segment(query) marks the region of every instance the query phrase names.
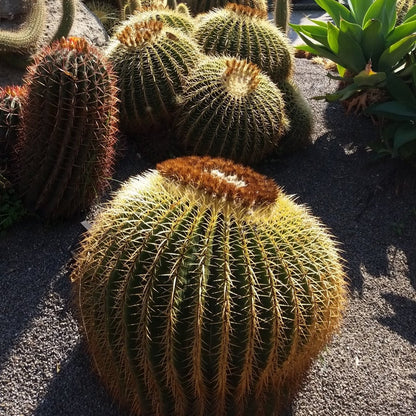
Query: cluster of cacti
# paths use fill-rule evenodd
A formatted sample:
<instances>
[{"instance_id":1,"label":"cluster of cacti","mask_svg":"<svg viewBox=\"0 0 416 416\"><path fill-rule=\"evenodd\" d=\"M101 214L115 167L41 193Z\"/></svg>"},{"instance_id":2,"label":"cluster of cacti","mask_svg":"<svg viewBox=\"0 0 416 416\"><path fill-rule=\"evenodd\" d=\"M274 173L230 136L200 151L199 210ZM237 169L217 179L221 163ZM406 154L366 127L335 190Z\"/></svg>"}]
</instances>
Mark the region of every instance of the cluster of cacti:
<instances>
[{"instance_id":1,"label":"cluster of cacti","mask_svg":"<svg viewBox=\"0 0 416 416\"><path fill-rule=\"evenodd\" d=\"M407 13L412 7L416 5L415 0L397 0L396 4L397 18L396 26L402 23Z\"/></svg>"},{"instance_id":2,"label":"cluster of cacti","mask_svg":"<svg viewBox=\"0 0 416 416\"><path fill-rule=\"evenodd\" d=\"M190 10L195 14L203 13L213 9L222 8L230 2L227 0L186 0L185 3L189 5ZM267 12L267 0L235 0L234 3L235 3L257 9L265 13Z\"/></svg>"},{"instance_id":3,"label":"cluster of cacti","mask_svg":"<svg viewBox=\"0 0 416 416\"><path fill-rule=\"evenodd\" d=\"M269 75L275 83L285 79L291 75L293 68L293 58L289 41L284 34L267 20L267 13L246 6L230 3L224 8L215 10L208 13L201 18L197 29L195 33L195 37L205 53L214 55L221 54L234 56L240 59L245 59L259 66L262 71Z\"/></svg>"},{"instance_id":4,"label":"cluster of cacti","mask_svg":"<svg viewBox=\"0 0 416 416\"><path fill-rule=\"evenodd\" d=\"M17 148L17 187L27 207L49 218L64 218L69 217L88 207L107 183L110 175L113 159L117 115L115 77L107 61L96 48L89 45L83 38L62 38L36 56L34 64L28 68L25 78L26 95L22 103L19 138Z\"/></svg>"},{"instance_id":5,"label":"cluster of cacti","mask_svg":"<svg viewBox=\"0 0 416 416\"><path fill-rule=\"evenodd\" d=\"M82 244L72 276L79 305L80 316L92 357L98 373L113 395L137 415L191 416L196 415L273 415L290 401L310 364L338 326L345 299L344 276L336 244L325 228L301 206L297 205L271 180L247 168L222 159L201 158L195 156L164 161L154 170L132 179L123 186L109 206L98 218Z\"/></svg>"},{"instance_id":6,"label":"cluster of cacti","mask_svg":"<svg viewBox=\"0 0 416 416\"><path fill-rule=\"evenodd\" d=\"M9 87L0 88L0 171L3 170L7 171L9 163L14 156L13 154L17 141L17 133L20 116L22 100L25 91L24 87L18 86L7 86Z\"/></svg>"},{"instance_id":7,"label":"cluster of cacti","mask_svg":"<svg viewBox=\"0 0 416 416\"><path fill-rule=\"evenodd\" d=\"M288 128L288 121L286 117L283 96L277 86L252 63L234 58L219 57L215 58L211 57L200 63L194 68L186 79L183 96L177 113L176 128L177 137L189 152L199 155L213 155L229 158L235 161L250 164L258 162L274 150L279 140Z\"/></svg>"},{"instance_id":8,"label":"cluster of cacti","mask_svg":"<svg viewBox=\"0 0 416 416\"><path fill-rule=\"evenodd\" d=\"M182 92L182 79L197 62L200 54L197 44L180 30L170 27L161 21L150 20L130 23L129 21L118 30L113 37L107 49L107 55L112 63L119 80L120 98L120 116L122 128L131 134L135 135L169 125L177 104L178 94Z\"/></svg>"}]
</instances>

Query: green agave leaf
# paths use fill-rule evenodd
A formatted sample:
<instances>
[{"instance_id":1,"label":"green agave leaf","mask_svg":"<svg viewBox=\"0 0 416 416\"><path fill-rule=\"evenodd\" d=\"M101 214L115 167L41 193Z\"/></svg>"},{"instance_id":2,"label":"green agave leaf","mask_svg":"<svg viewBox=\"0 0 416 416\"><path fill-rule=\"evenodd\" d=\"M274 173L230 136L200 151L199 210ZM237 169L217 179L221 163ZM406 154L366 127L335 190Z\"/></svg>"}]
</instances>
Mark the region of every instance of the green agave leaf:
<instances>
[{"instance_id":1,"label":"green agave leaf","mask_svg":"<svg viewBox=\"0 0 416 416\"><path fill-rule=\"evenodd\" d=\"M302 33L312 39L319 42L323 45L329 47L327 39L327 26L325 23L325 27L317 25L302 25L290 24L290 26L298 34Z\"/></svg>"},{"instance_id":2,"label":"green agave leaf","mask_svg":"<svg viewBox=\"0 0 416 416\"><path fill-rule=\"evenodd\" d=\"M315 0L315 3L319 5L323 9L330 15L336 25L339 26L341 18L348 21L353 21L353 17L350 11L346 7L339 3L335 0Z\"/></svg>"},{"instance_id":3,"label":"green agave leaf","mask_svg":"<svg viewBox=\"0 0 416 416\"><path fill-rule=\"evenodd\" d=\"M416 141L416 127L414 124L408 123L409 124L400 125L397 129L394 138L394 150L398 151L401 147L413 141Z\"/></svg>"},{"instance_id":4,"label":"green agave leaf","mask_svg":"<svg viewBox=\"0 0 416 416\"><path fill-rule=\"evenodd\" d=\"M392 72L393 68L408 54L415 48L416 34L414 34L406 37L389 46L381 55L379 60L378 71Z\"/></svg>"},{"instance_id":5,"label":"green agave leaf","mask_svg":"<svg viewBox=\"0 0 416 416\"><path fill-rule=\"evenodd\" d=\"M403 24L404 23L408 20L416 18L416 4L409 9L404 18Z\"/></svg>"},{"instance_id":6,"label":"green agave leaf","mask_svg":"<svg viewBox=\"0 0 416 416\"><path fill-rule=\"evenodd\" d=\"M354 84L358 86L359 87L374 87L383 82L387 79L386 74L383 72L378 72L366 73L366 71L361 71L359 74L354 77Z\"/></svg>"},{"instance_id":7,"label":"green agave leaf","mask_svg":"<svg viewBox=\"0 0 416 416\"><path fill-rule=\"evenodd\" d=\"M334 25L332 23L328 23L328 43L332 51L340 58L340 62L344 62L343 66L355 73L357 73L364 69L367 62L358 42L348 34L341 31Z\"/></svg>"},{"instance_id":8,"label":"green agave leaf","mask_svg":"<svg viewBox=\"0 0 416 416\"><path fill-rule=\"evenodd\" d=\"M323 46L312 42L311 40L302 33L299 33L299 35L306 45L308 45L310 49L308 51L316 55L327 58L345 67L345 63L341 62L340 58L331 51ZM296 48L300 49L302 47L298 47ZM301 49L303 50L307 50L303 48Z\"/></svg>"},{"instance_id":9,"label":"green agave leaf","mask_svg":"<svg viewBox=\"0 0 416 416\"><path fill-rule=\"evenodd\" d=\"M348 0L349 7L356 23L362 26L363 20L365 15L372 4L374 0Z\"/></svg>"},{"instance_id":10,"label":"green agave leaf","mask_svg":"<svg viewBox=\"0 0 416 416\"><path fill-rule=\"evenodd\" d=\"M370 113L380 115L389 118L397 120L416 120L416 110L407 104L396 101L389 101L382 103L373 105L366 110Z\"/></svg>"},{"instance_id":11,"label":"green agave leaf","mask_svg":"<svg viewBox=\"0 0 416 416\"><path fill-rule=\"evenodd\" d=\"M389 34L386 39L387 41L387 45L391 45L396 42L403 38L416 32L416 17L414 20L404 23L403 23L392 30Z\"/></svg>"},{"instance_id":12,"label":"green agave leaf","mask_svg":"<svg viewBox=\"0 0 416 416\"><path fill-rule=\"evenodd\" d=\"M321 26L326 28L327 26L327 22L325 21L313 19L309 19L310 21L319 26Z\"/></svg>"},{"instance_id":13,"label":"green agave leaf","mask_svg":"<svg viewBox=\"0 0 416 416\"><path fill-rule=\"evenodd\" d=\"M351 84L346 87L334 93L328 94L325 95L325 99L329 102L332 102L342 100L340 101L345 100L351 97L352 96L359 90L355 84Z\"/></svg>"},{"instance_id":14,"label":"green agave leaf","mask_svg":"<svg viewBox=\"0 0 416 416\"><path fill-rule=\"evenodd\" d=\"M355 23L352 23L347 21L343 19L341 19L340 24L340 30L353 38L359 43L361 43L362 38L363 34L363 30L361 26Z\"/></svg>"},{"instance_id":15,"label":"green agave leaf","mask_svg":"<svg viewBox=\"0 0 416 416\"><path fill-rule=\"evenodd\" d=\"M410 107L414 107L415 112L416 110L416 97L414 93L411 89L409 85L401 78L395 75L389 75L386 86L388 91L394 99Z\"/></svg>"},{"instance_id":16,"label":"green agave leaf","mask_svg":"<svg viewBox=\"0 0 416 416\"><path fill-rule=\"evenodd\" d=\"M364 17L363 22L364 26L369 20L374 19L380 20L382 25L381 28L382 33L386 35L393 29L396 21L396 0L375 0L368 10Z\"/></svg>"},{"instance_id":17,"label":"green agave leaf","mask_svg":"<svg viewBox=\"0 0 416 416\"><path fill-rule=\"evenodd\" d=\"M367 62L371 59L373 66L374 70L378 70L378 62L381 55L385 49L385 39L381 32L381 21L374 19L368 21L363 31L361 46L364 53L365 58Z\"/></svg>"}]
</instances>

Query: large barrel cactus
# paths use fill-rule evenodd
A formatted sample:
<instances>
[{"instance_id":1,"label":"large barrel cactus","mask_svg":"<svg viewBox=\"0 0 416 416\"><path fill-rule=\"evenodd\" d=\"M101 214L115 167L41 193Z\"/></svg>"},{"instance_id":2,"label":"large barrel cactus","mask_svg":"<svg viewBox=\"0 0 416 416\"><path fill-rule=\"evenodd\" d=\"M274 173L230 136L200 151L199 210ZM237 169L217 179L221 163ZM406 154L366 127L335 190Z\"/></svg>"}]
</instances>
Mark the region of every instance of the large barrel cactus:
<instances>
[{"instance_id":1,"label":"large barrel cactus","mask_svg":"<svg viewBox=\"0 0 416 416\"><path fill-rule=\"evenodd\" d=\"M69 217L86 208L105 187L111 174L113 159L117 118L117 111L115 78L110 65L97 49L89 45L83 38L64 38L43 50L35 59L35 63L29 68L25 78L25 83L27 90L22 106L21 117L21 132L17 148L19 165L18 178L18 187L28 208L36 211L48 218L64 218Z\"/></svg>"},{"instance_id":2,"label":"large barrel cactus","mask_svg":"<svg viewBox=\"0 0 416 416\"><path fill-rule=\"evenodd\" d=\"M195 67L187 78L184 87L184 93L177 114L175 125L176 134L186 151L193 154L202 155L220 156L239 162L250 164L259 162L274 150L280 138L286 131L288 126L282 93L268 77L261 73L258 67L251 63L234 58L218 57L207 59Z\"/></svg>"},{"instance_id":3,"label":"large barrel cactus","mask_svg":"<svg viewBox=\"0 0 416 416\"><path fill-rule=\"evenodd\" d=\"M225 8L212 11L201 17L195 35L196 39L206 53L215 55L220 54L229 55L252 62L259 66L261 70L268 74L275 83L287 79L293 71L292 49L286 35L265 18L267 14L255 9L230 2Z\"/></svg>"},{"instance_id":4,"label":"large barrel cactus","mask_svg":"<svg viewBox=\"0 0 416 416\"><path fill-rule=\"evenodd\" d=\"M120 112L121 126L128 134L135 135L146 132L152 129L164 128L171 123L173 112L177 107L178 94L182 92L182 79L197 62L200 55L198 45L181 31L170 27L159 21L150 20L131 24L127 22L116 32L107 50L107 54L112 63L119 80L120 96Z\"/></svg>"},{"instance_id":5,"label":"large barrel cactus","mask_svg":"<svg viewBox=\"0 0 416 416\"><path fill-rule=\"evenodd\" d=\"M187 0L186 2L189 6L191 10L194 14L203 13L215 8L221 8L227 5L230 2L227 0ZM267 4L266 0L237 0L233 2L243 5L251 7L262 11L263 12L267 12Z\"/></svg>"},{"instance_id":6,"label":"large barrel cactus","mask_svg":"<svg viewBox=\"0 0 416 416\"><path fill-rule=\"evenodd\" d=\"M82 243L72 275L82 324L96 369L111 393L136 415L192 416L197 415L272 415L290 400L311 363L339 325L345 298L344 275L336 244L324 226L303 207L294 203L273 181L249 169L225 160L191 156L166 161L157 165L157 169L133 178L122 187L108 207L98 218Z\"/></svg>"}]
</instances>

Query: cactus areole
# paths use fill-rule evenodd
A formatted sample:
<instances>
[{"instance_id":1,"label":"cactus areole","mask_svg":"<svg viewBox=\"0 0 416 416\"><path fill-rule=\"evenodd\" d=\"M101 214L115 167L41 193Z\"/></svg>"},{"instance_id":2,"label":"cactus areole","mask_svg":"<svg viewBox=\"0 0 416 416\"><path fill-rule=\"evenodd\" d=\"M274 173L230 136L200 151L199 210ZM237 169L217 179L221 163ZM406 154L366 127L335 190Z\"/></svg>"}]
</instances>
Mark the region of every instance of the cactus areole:
<instances>
[{"instance_id":1,"label":"cactus areole","mask_svg":"<svg viewBox=\"0 0 416 416\"><path fill-rule=\"evenodd\" d=\"M291 399L310 364L338 327L345 300L344 276L336 245L326 229L301 206L283 193L274 181L240 165L218 158L189 156L162 162L153 170L129 180L97 220L82 243L72 275L82 323L96 369L111 393L135 415L208 415L274 415Z\"/></svg>"}]
</instances>

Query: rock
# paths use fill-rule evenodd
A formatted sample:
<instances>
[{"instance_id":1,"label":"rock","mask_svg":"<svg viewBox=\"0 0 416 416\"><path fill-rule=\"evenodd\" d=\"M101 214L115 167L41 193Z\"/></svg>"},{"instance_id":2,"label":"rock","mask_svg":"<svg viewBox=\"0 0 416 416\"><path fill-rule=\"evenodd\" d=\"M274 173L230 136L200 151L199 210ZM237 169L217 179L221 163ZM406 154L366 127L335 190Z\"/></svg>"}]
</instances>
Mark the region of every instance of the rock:
<instances>
[{"instance_id":1,"label":"rock","mask_svg":"<svg viewBox=\"0 0 416 416\"><path fill-rule=\"evenodd\" d=\"M13 20L17 16L27 13L29 6L29 0L1 0L0 5L0 19L4 19Z\"/></svg>"}]
</instances>

